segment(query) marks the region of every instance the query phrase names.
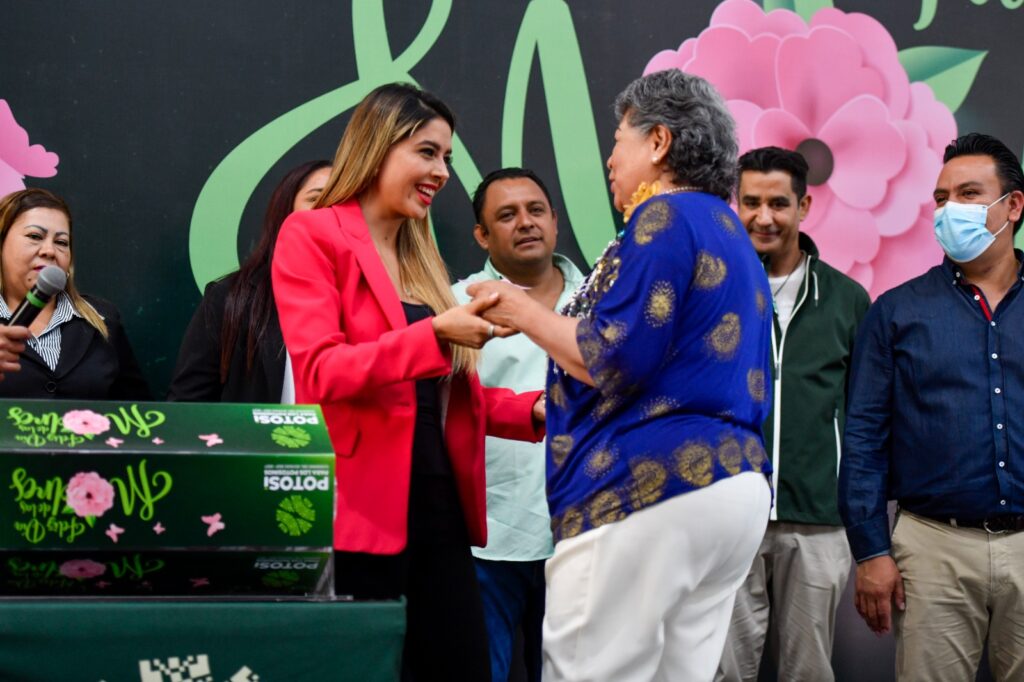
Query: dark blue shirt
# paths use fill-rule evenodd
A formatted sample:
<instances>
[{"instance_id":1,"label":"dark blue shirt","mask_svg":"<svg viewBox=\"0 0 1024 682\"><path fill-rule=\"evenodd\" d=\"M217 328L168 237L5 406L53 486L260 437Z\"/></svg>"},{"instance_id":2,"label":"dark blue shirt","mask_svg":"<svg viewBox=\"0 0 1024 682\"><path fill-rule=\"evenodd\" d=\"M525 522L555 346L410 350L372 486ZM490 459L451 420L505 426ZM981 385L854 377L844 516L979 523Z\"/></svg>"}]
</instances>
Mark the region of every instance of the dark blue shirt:
<instances>
[{"instance_id":1,"label":"dark blue shirt","mask_svg":"<svg viewBox=\"0 0 1024 682\"><path fill-rule=\"evenodd\" d=\"M890 551L886 500L895 499L908 511L936 518L982 519L994 515L1024 513L1024 303L1021 299L1022 274L992 313L980 290L966 283L961 270L948 259L922 275L882 295L867 312L855 345L839 489L839 506L853 553L858 561Z\"/></svg>"},{"instance_id":2,"label":"dark blue shirt","mask_svg":"<svg viewBox=\"0 0 1024 682\"><path fill-rule=\"evenodd\" d=\"M578 294L592 303L575 311L576 297L565 312L581 317L575 338L595 386L584 385L551 363L548 384L548 496L555 542L620 519L677 495L697 490L744 471L770 472L760 429L769 409L771 299L767 279L749 239L732 210L721 199L706 194L690 193L653 197L637 210L620 241L608 249Z\"/></svg>"}]
</instances>

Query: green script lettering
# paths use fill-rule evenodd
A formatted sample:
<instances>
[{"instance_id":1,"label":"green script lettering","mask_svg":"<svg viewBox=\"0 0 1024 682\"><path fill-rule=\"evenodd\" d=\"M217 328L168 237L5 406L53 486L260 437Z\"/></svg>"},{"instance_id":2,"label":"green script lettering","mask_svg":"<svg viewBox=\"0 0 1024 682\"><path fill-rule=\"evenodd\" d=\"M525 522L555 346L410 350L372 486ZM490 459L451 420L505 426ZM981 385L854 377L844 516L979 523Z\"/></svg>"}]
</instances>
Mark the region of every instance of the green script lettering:
<instances>
[{"instance_id":1,"label":"green script lettering","mask_svg":"<svg viewBox=\"0 0 1024 682\"><path fill-rule=\"evenodd\" d=\"M148 559L143 562L142 555L135 554L131 557L122 557L115 561L111 561L108 565L111 570L113 577L119 579L126 576L132 579L139 579L149 573L161 570L165 564L164 560L156 559Z\"/></svg>"},{"instance_id":2,"label":"green script lettering","mask_svg":"<svg viewBox=\"0 0 1024 682\"><path fill-rule=\"evenodd\" d=\"M937 12L938 0L922 0L921 11L920 15L917 21L914 25L915 30L923 30L927 28L932 24ZM1001 0L1001 4L1004 8L1012 10L1018 9L1024 5L1024 0ZM987 4L988 0L971 0L974 5L979 6Z\"/></svg>"},{"instance_id":3,"label":"green script lettering","mask_svg":"<svg viewBox=\"0 0 1024 682\"><path fill-rule=\"evenodd\" d=\"M151 430L163 423L166 419L164 413L156 410L148 410L143 413L135 403L129 409L121 406L117 412L106 413L106 416L111 420L122 435L130 435L134 427L137 436L141 438L148 438L151 434Z\"/></svg>"},{"instance_id":4,"label":"green script lettering","mask_svg":"<svg viewBox=\"0 0 1024 682\"><path fill-rule=\"evenodd\" d=\"M132 465L127 466L126 481L119 477L111 477L110 482L117 488L124 512L128 516L132 515L137 501L140 505L139 518L146 521L153 519L155 503L164 497L170 492L172 485L172 477L167 471L157 471L150 478L146 471L147 462L144 458L138 465L138 477Z\"/></svg>"},{"instance_id":5,"label":"green script lettering","mask_svg":"<svg viewBox=\"0 0 1024 682\"><path fill-rule=\"evenodd\" d=\"M352 2L352 28L358 79L305 103L260 128L231 151L212 172L197 198L190 227L189 247L194 279L201 292L210 281L238 268L237 231L248 199L270 168L309 133L356 105L374 87L393 81L415 82L409 73L437 42L451 12L452 0L434 0L419 34L397 58L391 52L382 0ZM586 260L592 263L616 231L604 181L604 171L581 54L569 7L565 0L531 0L526 10L515 45L506 88L501 145L503 165L521 165L526 96L534 55L540 65L560 185L577 241ZM453 136L453 170L468 193L479 184L482 176L458 133Z\"/></svg>"},{"instance_id":6,"label":"green script lettering","mask_svg":"<svg viewBox=\"0 0 1024 682\"><path fill-rule=\"evenodd\" d=\"M20 503L24 501L36 500L48 502L48 508L52 515L56 515L65 494L65 486L61 477L54 477L48 480L42 485L38 484L34 478L28 475L26 469L18 466L12 473L12 482L9 488L16 491L15 501ZM38 505L34 508L38 509Z\"/></svg>"},{"instance_id":7,"label":"green script lettering","mask_svg":"<svg viewBox=\"0 0 1024 682\"><path fill-rule=\"evenodd\" d=\"M43 524L38 519L34 518L28 521L16 521L14 524L15 531L23 537L28 542L32 544L37 544L45 538L46 530Z\"/></svg>"}]
</instances>

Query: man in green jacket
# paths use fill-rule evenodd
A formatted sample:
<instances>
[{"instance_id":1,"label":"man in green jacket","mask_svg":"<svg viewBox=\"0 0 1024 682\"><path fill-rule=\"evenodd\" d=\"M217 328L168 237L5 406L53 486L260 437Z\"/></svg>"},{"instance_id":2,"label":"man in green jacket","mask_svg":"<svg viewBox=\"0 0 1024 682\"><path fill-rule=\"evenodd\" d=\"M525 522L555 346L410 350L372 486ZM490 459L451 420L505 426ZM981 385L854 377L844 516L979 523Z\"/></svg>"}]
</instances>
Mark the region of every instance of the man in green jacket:
<instances>
[{"instance_id":1,"label":"man in green jacket","mask_svg":"<svg viewBox=\"0 0 1024 682\"><path fill-rule=\"evenodd\" d=\"M827 681L834 679L830 663L836 610L850 573L851 557L837 508L837 482L845 408L846 384L857 327L871 302L864 288L820 259L813 241L798 228L811 207L811 196L806 193L808 166L800 153L768 146L741 156L737 211L766 267L773 296L773 410L764 426L765 441L773 461L773 485L777 497L766 534L744 586L738 592L729 635L717 680L756 680L766 636L778 667L778 679Z\"/></svg>"}]
</instances>

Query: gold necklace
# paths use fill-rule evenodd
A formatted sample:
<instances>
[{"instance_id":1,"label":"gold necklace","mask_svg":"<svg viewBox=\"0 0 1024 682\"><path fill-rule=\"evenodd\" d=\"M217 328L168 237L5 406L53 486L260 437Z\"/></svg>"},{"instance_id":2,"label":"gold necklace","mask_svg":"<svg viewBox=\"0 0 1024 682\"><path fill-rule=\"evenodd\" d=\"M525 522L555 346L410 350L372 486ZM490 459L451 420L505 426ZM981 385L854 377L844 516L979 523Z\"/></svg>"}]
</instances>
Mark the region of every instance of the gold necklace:
<instances>
[{"instance_id":1,"label":"gold necklace","mask_svg":"<svg viewBox=\"0 0 1024 682\"><path fill-rule=\"evenodd\" d=\"M678 193L682 192L703 191L699 188L694 186L685 185L665 190L658 193L660 195L664 195Z\"/></svg>"}]
</instances>

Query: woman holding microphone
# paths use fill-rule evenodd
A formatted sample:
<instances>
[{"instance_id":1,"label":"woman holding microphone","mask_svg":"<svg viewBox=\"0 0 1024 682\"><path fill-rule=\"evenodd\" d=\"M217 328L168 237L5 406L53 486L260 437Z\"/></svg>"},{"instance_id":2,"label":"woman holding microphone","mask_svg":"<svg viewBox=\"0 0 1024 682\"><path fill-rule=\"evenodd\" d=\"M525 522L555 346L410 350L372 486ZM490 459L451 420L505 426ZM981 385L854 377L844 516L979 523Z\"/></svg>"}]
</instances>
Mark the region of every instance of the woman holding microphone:
<instances>
[{"instance_id":1,"label":"woman holding microphone","mask_svg":"<svg viewBox=\"0 0 1024 682\"><path fill-rule=\"evenodd\" d=\"M410 84L390 84L375 89L357 106L340 142L331 174L315 210L290 215L280 233L272 266L273 284L284 339L293 363L297 402L321 403L337 458L338 507L335 521L336 585L338 593L378 599L406 595L408 619L402 679L489 680L488 640L469 546L486 544L483 440L486 434L522 440L540 440L543 409L538 393L518 395L506 390L482 388L474 371L477 349L491 338L513 333L478 317L492 300L457 306L450 292L447 272L430 232L427 209L448 180L454 117L444 102Z\"/></svg>"},{"instance_id":2,"label":"woman holding microphone","mask_svg":"<svg viewBox=\"0 0 1024 682\"><path fill-rule=\"evenodd\" d=\"M0 344L0 370L6 374L0 385L0 398L119 400L148 400L150 394L126 335L116 308L105 300L78 293L74 277L72 222L69 208L61 198L44 189L28 188L0 198L0 323L5 325L36 282L43 267L57 266L67 274L66 287L48 301L28 327L31 334L24 333L24 327L5 327ZM20 371L12 372L10 354L20 353Z\"/></svg>"}]
</instances>

